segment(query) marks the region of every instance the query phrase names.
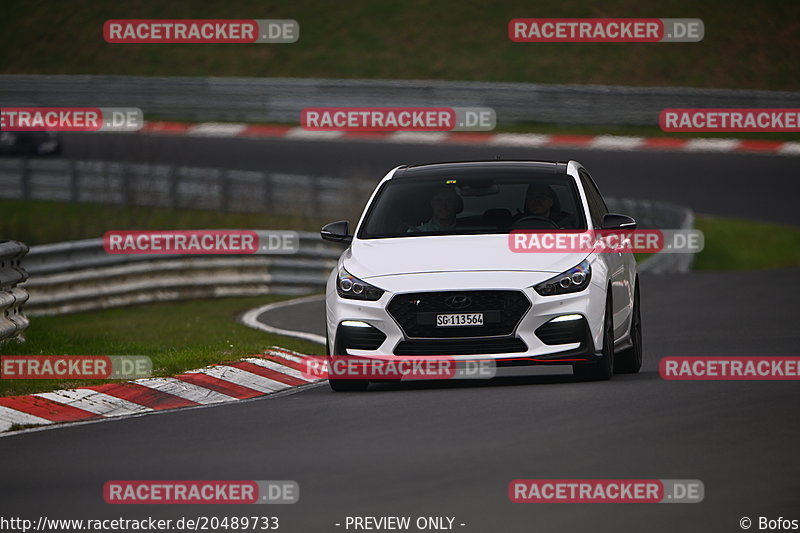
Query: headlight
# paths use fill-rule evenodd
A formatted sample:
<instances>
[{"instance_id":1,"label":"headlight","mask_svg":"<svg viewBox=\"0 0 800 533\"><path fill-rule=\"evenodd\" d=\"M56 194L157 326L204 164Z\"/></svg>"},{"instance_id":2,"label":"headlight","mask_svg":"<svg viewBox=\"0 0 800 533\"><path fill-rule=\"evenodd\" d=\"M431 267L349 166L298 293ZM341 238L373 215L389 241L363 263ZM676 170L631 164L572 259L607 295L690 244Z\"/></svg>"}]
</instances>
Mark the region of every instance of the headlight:
<instances>
[{"instance_id":1,"label":"headlight","mask_svg":"<svg viewBox=\"0 0 800 533\"><path fill-rule=\"evenodd\" d=\"M580 264L561 274L537 285L533 287L539 295L546 296L578 292L584 290L589 284L591 277L591 268L587 259L580 263Z\"/></svg>"},{"instance_id":2,"label":"headlight","mask_svg":"<svg viewBox=\"0 0 800 533\"><path fill-rule=\"evenodd\" d=\"M353 276L343 268L339 268L336 285L338 295L343 298L372 301L376 301L383 295L384 291L373 286Z\"/></svg>"}]
</instances>

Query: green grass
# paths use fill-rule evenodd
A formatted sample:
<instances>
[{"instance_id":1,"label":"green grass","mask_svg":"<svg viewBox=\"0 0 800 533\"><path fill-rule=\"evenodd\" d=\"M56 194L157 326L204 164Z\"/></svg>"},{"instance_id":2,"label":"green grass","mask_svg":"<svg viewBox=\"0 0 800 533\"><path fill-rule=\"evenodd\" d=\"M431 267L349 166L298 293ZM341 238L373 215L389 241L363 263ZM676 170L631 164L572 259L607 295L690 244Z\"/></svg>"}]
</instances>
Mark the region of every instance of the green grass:
<instances>
[{"instance_id":1,"label":"green grass","mask_svg":"<svg viewBox=\"0 0 800 533\"><path fill-rule=\"evenodd\" d=\"M258 353L275 344L306 353L320 353L321 347L312 343L253 330L235 322L237 315L253 307L282 299L279 295L165 303L88 312L52 317L33 317L25 343L7 342L0 345L0 355L146 355L152 358L154 374L160 376L174 375L183 371ZM87 204L79 206L54 202L25 202L2 200L0 207L22 232L46 242L99 235L110 223L135 222L140 227L212 227L212 223L230 227L242 226L238 217L249 215L222 214L202 211L161 211L145 208L119 208ZM800 228L730 218L698 217L695 226L705 233L705 249L696 257L694 269L701 270L760 269L800 267ZM0 384L0 396L22 394L101 383L97 381L3 380ZM24 217L20 212L31 213L30 209L37 209L52 216ZM48 221L27 226L26 219ZM16 238L21 238L20 233L9 233Z\"/></svg>"},{"instance_id":2,"label":"green grass","mask_svg":"<svg viewBox=\"0 0 800 533\"><path fill-rule=\"evenodd\" d=\"M708 87L796 90L800 89L800 3L788 1L716 0L661 0L653 3L636 0L609 0L604 2L525 0L490 1L354 0L339 3L308 0L230 0L150 2L43 1L5 0L0 21L0 73L363 78L422 79ZM294 18L300 23L300 40L294 44L123 45L105 43L101 33L103 21L114 18ZM698 43L558 43L536 44L510 42L506 29L510 19L528 17L687 17L704 19L705 39Z\"/></svg>"},{"instance_id":3,"label":"green grass","mask_svg":"<svg viewBox=\"0 0 800 533\"><path fill-rule=\"evenodd\" d=\"M286 298L277 296L261 296L185 301L94 311L51 317L33 317L24 343L10 342L0 344L0 355L145 355L152 358L154 376L170 376L184 371L260 353L273 344L310 354L321 353L322 347L313 343L254 330L235 321L236 316L251 308ZM103 383L103 381L23 380L0 380L0 396L24 394Z\"/></svg>"},{"instance_id":4,"label":"green grass","mask_svg":"<svg viewBox=\"0 0 800 533\"><path fill-rule=\"evenodd\" d=\"M206 210L176 209L148 207L120 206L35 200L31 201L0 199L0 210L3 214L0 223L0 235L32 245L61 241L100 237L108 230L216 229L289 229L297 231L318 231L328 220L297 216L273 215L266 213L229 213Z\"/></svg>"},{"instance_id":5,"label":"green grass","mask_svg":"<svg viewBox=\"0 0 800 533\"><path fill-rule=\"evenodd\" d=\"M737 219L710 217L697 217L695 227L704 232L705 244L704 250L696 256L693 268L697 270L749 270L800 267L800 229L795 227Z\"/></svg>"},{"instance_id":6,"label":"green grass","mask_svg":"<svg viewBox=\"0 0 800 533\"><path fill-rule=\"evenodd\" d=\"M287 229L317 231L326 221L301 217L288 217L263 214L222 213L213 211L114 206L46 201L28 201L0 199L0 212L4 213L0 227L0 234L32 245L69 240L99 237L110 228L121 230L130 229L194 229L239 228ZM707 270L722 269L776 268L800 266L800 228L738 219L706 217L697 217L696 227L705 232L705 250L696 257L695 268ZM647 254L637 254L639 262L645 258Z\"/></svg>"}]
</instances>

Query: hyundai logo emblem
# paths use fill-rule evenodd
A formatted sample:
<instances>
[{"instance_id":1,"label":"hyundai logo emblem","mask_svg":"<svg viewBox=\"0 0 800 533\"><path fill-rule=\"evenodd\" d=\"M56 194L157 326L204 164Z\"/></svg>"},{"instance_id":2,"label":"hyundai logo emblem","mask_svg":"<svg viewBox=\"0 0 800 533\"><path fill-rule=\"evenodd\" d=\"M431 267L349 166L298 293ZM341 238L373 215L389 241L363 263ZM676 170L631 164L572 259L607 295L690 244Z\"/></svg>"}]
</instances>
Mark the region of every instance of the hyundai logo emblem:
<instances>
[{"instance_id":1,"label":"hyundai logo emblem","mask_svg":"<svg viewBox=\"0 0 800 533\"><path fill-rule=\"evenodd\" d=\"M468 296L459 294L447 297L444 302L450 308L456 309L465 308L471 304L471 300Z\"/></svg>"}]
</instances>

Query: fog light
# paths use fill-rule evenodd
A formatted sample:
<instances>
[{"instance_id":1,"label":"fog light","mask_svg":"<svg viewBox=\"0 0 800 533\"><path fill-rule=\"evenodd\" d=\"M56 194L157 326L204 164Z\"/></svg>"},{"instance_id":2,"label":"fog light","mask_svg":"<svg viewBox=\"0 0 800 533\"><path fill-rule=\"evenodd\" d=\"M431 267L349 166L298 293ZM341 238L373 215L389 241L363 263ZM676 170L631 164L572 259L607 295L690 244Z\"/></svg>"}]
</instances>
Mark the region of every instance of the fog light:
<instances>
[{"instance_id":1,"label":"fog light","mask_svg":"<svg viewBox=\"0 0 800 533\"><path fill-rule=\"evenodd\" d=\"M578 314L569 314L567 315L562 315L555 318L550 321L551 322L563 322L570 321L579 320L583 318L582 315Z\"/></svg>"},{"instance_id":2,"label":"fog light","mask_svg":"<svg viewBox=\"0 0 800 533\"><path fill-rule=\"evenodd\" d=\"M343 320L338 326L336 334L336 343L339 350L343 350L342 354L346 354L348 349L367 350L377 350L386 339L386 335L374 326L363 321L357 320Z\"/></svg>"},{"instance_id":3,"label":"fog light","mask_svg":"<svg viewBox=\"0 0 800 533\"><path fill-rule=\"evenodd\" d=\"M341 326L350 327L367 328L371 327L371 325L367 323L361 321L349 320L345 320L341 322Z\"/></svg>"}]
</instances>

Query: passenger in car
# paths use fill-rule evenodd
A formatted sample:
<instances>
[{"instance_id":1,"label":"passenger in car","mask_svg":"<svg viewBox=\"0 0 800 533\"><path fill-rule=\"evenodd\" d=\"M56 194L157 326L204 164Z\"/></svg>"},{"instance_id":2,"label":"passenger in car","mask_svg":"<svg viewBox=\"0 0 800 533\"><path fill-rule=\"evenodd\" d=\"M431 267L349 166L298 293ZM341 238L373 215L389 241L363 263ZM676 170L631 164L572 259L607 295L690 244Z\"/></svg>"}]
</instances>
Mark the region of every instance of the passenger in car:
<instances>
[{"instance_id":1,"label":"passenger in car","mask_svg":"<svg viewBox=\"0 0 800 533\"><path fill-rule=\"evenodd\" d=\"M523 210L514 216L514 223L528 217L536 217L549 219L559 228L568 228L574 225L573 218L570 214L560 210L560 204L557 195L549 185L542 183L532 183L527 190Z\"/></svg>"}]
</instances>

